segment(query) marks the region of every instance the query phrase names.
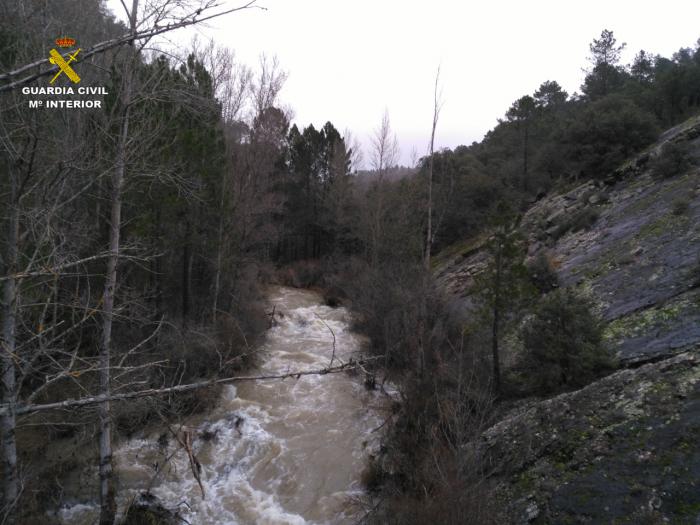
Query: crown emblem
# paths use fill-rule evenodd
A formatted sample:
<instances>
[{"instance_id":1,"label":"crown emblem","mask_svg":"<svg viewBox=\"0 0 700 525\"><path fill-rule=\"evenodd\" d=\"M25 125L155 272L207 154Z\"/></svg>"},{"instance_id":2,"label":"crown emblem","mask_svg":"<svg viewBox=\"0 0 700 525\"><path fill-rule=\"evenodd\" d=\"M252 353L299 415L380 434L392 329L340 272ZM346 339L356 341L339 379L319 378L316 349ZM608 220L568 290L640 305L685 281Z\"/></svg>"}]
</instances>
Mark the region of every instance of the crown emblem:
<instances>
[{"instance_id":1,"label":"crown emblem","mask_svg":"<svg viewBox=\"0 0 700 525\"><path fill-rule=\"evenodd\" d=\"M56 45L62 48L66 48L75 46L76 41L74 38L64 37L60 37L55 40Z\"/></svg>"}]
</instances>

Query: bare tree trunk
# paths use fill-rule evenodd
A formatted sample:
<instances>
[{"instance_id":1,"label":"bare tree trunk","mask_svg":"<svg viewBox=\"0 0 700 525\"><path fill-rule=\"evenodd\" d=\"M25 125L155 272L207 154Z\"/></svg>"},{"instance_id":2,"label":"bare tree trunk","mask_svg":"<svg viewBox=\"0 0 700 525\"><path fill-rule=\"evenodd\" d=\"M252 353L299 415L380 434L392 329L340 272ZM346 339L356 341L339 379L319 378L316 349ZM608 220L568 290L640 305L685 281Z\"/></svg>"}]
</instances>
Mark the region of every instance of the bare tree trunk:
<instances>
[{"instance_id":1,"label":"bare tree trunk","mask_svg":"<svg viewBox=\"0 0 700 525\"><path fill-rule=\"evenodd\" d=\"M99 356L99 373L100 394L109 398L111 391L110 378L111 338L114 309L114 298L117 281L117 266L120 248L121 202L126 167L127 143L129 135L129 122L133 77L136 58L132 48L132 54L126 64L122 94L123 114L112 180L111 214L109 236L109 254L103 297L103 323L102 338ZM111 402L107 399L99 404L99 449L100 525L113 525L116 514L116 503L113 476L111 432ZM138 0L133 0L130 16L130 28L133 35L136 31L136 23Z\"/></svg>"},{"instance_id":2,"label":"bare tree trunk","mask_svg":"<svg viewBox=\"0 0 700 525\"><path fill-rule=\"evenodd\" d=\"M14 509L19 492L16 440L15 435L16 374L14 359L16 347L15 327L16 315L16 280L13 276L17 270L18 239L19 219L17 178L12 168L10 168L10 201L4 271L9 278L3 282L2 303L0 313L2 320L2 402L9 407L9 411L0 418L0 429L2 433L3 481L3 509L5 516L3 523L14 523Z\"/></svg>"},{"instance_id":3,"label":"bare tree trunk","mask_svg":"<svg viewBox=\"0 0 700 525\"><path fill-rule=\"evenodd\" d=\"M212 311L212 320L216 323L218 307L218 298L220 291L221 269L224 249L223 242L224 235L223 231L224 227L225 201L225 197L226 171L223 172L222 179L218 229L217 240L217 249L214 287Z\"/></svg>"},{"instance_id":4,"label":"bare tree trunk","mask_svg":"<svg viewBox=\"0 0 700 525\"><path fill-rule=\"evenodd\" d=\"M376 129L372 141L372 167L376 171L375 186L375 193L372 198L370 215L371 263L372 267L377 268L379 261L379 248L382 243L383 225L383 213L384 207L383 203L384 181L388 171L395 165L399 154L397 138L391 129L388 111L385 110L380 127Z\"/></svg>"},{"instance_id":5,"label":"bare tree trunk","mask_svg":"<svg viewBox=\"0 0 700 525\"><path fill-rule=\"evenodd\" d=\"M186 222L185 243L183 247L182 264L182 292L181 296L182 304L182 308L181 312L182 316L182 325L183 329L187 328L190 309L190 277L191 261L190 238L190 223L188 218Z\"/></svg>"},{"instance_id":6,"label":"bare tree trunk","mask_svg":"<svg viewBox=\"0 0 700 525\"><path fill-rule=\"evenodd\" d=\"M427 217L427 231L424 259L426 271L430 269L431 252L433 241L432 223L433 205L433 198L432 194L433 182L434 158L434 142L437 123L441 106L439 99L438 92L440 68L438 68L435 79L434 94L434 108L431 132L429 165L428 176L428 194Z\"/></svg>"}]
</instances>

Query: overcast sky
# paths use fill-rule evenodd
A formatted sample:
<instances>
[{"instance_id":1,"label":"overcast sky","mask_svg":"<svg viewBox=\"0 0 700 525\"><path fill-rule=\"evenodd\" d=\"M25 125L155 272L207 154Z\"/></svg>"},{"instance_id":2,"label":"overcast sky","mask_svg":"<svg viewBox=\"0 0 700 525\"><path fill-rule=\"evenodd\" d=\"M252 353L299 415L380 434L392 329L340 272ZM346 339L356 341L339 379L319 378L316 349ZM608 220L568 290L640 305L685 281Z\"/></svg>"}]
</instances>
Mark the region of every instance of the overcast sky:
<instances>
[{"instance_id":1,"label":"overcast sky","mask_svg":"<svg viewBox=\"0 0 700 525\"><path fill-rule=\"evenodd\" d=\"M613 30L619 42L627 42L626 63L641 49L668 56L682 46L692 48L700 36L700 2L689 0L644 1L640 0L532 1L485 1L475 2L440 0L421 2L406 0L258 0L258 4L268 9L234 13L195 30L182 30L171 38L185 46L195 33L235 50L237 58L254 67L260 54L276 55L289 75L281 100L295 111L294 121L301 127L312 123L319 127L329 120L341 131L349 129L366 144L387 108L401 147L403 163L408 164L414 147L420 156L426 152L432 115L432 93L435 71L440 64L444 104L435 138L439 147L452 147L480 140L515 99L532 92L545 80L556 80L570 93L580 90L589 44L605 28ZM108 0L109 7L120 7L119 0ZM236 6L235 0L226 0L229 6Z\"/></svg>"}]
</instances>

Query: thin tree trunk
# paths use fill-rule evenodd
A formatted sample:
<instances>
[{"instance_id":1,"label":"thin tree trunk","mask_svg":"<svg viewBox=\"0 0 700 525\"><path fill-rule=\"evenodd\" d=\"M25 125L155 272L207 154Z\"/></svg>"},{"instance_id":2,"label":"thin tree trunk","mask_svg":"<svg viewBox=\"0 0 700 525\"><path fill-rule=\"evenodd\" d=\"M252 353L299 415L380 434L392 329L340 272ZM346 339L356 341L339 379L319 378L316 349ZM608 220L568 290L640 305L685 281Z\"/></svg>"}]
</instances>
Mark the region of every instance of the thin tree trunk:
<instances>
[{"instance_id":1,"label":"thin tree trunk","mask_svg":"<svg viewBox=\"0 0 700 525\"><path fill-rule=\"evenodd\" d=\"M190 262L191 258L190 241L190 224L188 219L186 221L185 243L183 247L182 264L182 298L182 324L183 328L187 328L190 307Z\"/></svg>"},{"instance_id":2,"label":"thin tree trunk","mask_svg":"<svg viewBox=\"0 0 700 525\"><path fill-rule=\"evenodd\" d=\"M162 212L161 203L157 201L153 203L155 207L154 217L155 237L157 241L156 251L159 255L152 260L152 270L154 302L154 321L159 319L163 316L162 307L162 247L160 243L162 236L161 218Z\"/></svg>"},{"instance_id":3,"label":"thin tree trunk","mask_svg":"<svg viewBox=\"0 0 700 525\"><path fill-rule=\"evenodd\" d=\"M524 131L523 158L523 178L522 183L523 191L526 192L528 191L528 160L529 124L530 123L526 122Z\"/></svg>"},{"instance_id":4,"label":"thin tree trunk","mask_svg":"<svg viewBox=\"0 0 700 525\"><path fill-rule=\"evenodd\" d=\"M4 523L14 523L14 509L19 492L19 484L15 430L16 378L14 359L16 347L16 279L11 277L3 282L1 313L2 321L2 402L9 407L9 411L0 418L0 430L2 434L3 478L2 482L4 499L3 506L5 517ZM10 197L5 266L4 270L7 276L12 276L17 272L19 216L16 173L10 167Z\"/></svg>"},{"instance_id":5,"label":"thin tree trunk","mask_svg":"<svg viewBox=\"0 0 700 525\"><path fill-rule=\"evenodd\" d=\"M434 97L434 108L431 132L429 165L428 176L428 194L427 217L427 227L426 244L424 257L424 261L426 270L430 270L431 252L433 241L432 221L433 207L433 191L434 151L434 143L435 135L440 109L440 104L438 98L438 90L440 69L438 68L435 80Z\"/></svg>"},{"instance_id":6,"label":"thin tree trunk","mask_svg":"<svg viewBox=\"0 0 700 525\"><path fill-rule=\"evenodd\" d=\"M500 392L500 383L501 385L500 370L499 341L500 321L501 284L502 264L502 246L498 244L496 254L496 270L494 286L493 314L492 325L492 350L493 370L494 390L497 396ZM500 237L497 242L501 242Z\"/></svg>"},{"instance_id":7,"label":"thin tree trunk","mask_svg":"<svg viewBox=\"0 0 700 525\"><path fill-rule=\"evenodd\" d=\"M224 228L225 200L226 174L225 171L222 175L219 220L217 239L217 250L216 263L212 311L212 320L216 323L218 307L218 298L220 291L221 270L224 247L224 234L223 232Z\"/></svg>"},{"instance_id":8,"label":"thin tree trunk","mask_svg":"<svg viewBox=\"0 0 700 525\"><path fill-rule=\"evenodd\" d=\"M427 228L426 243L424 261L426 270L430 269L431 252L432 242L432 196L433 174L434 132L435 128L433 124L433 132L431 136L430 151L429 168L428 179L429 177L428 186L427 222Z\"/></svg>"},{"instance_id":9,"label":"thin tree trunk","mask_svg":"<svg viewBox=\"0 0 700 525\"><path fill-rule=\"evenodd\" d=\"M114 298L117 281L117 264L119 259L122 191L126 167L126 151L129 134L129 123L133 76L136 57L133 51L125 69L122 97L123 115L116 153L115 166L112 176L112 192L109 237L109 254L103 297L103 323L102 338L99 355L99 372L100 394L108 398L111 392L111 383L110 370L113 316L114 312ZM100 525L113 525L116 514L116 503L113 476L111 432L111 407L109 399L99 403L99 473L100 495ZM138 0L133 0L130 16L130 28L133 35L136 31L136 21Z\"/></svg>"}]
</instances>

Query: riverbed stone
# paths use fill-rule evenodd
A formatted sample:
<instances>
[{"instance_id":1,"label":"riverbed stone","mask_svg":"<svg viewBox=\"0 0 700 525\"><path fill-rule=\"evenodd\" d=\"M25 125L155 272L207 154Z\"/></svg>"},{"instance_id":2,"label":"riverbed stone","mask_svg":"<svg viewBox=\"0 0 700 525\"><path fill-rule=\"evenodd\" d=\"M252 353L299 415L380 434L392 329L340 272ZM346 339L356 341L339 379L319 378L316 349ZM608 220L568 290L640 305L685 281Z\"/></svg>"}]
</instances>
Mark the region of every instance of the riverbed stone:
<instances>
[{"instance_id":1,"label":"riverbed stone","mask_svg":"<svg viewBox=\"0 0 700 525\"><path fill-rule=\"evenodd\" d=\"M156 496L149 492L144 492L139 494L129 508L121 525L180 525L184 522L179 516L177 512L165 507Z\"/></svg>"}]
</instances>

